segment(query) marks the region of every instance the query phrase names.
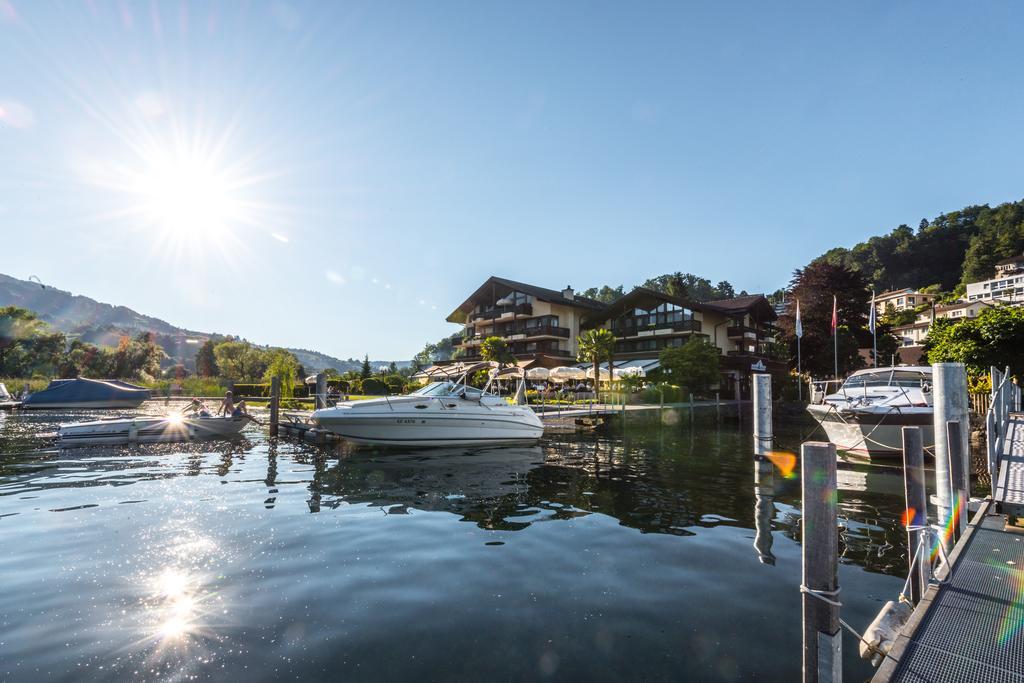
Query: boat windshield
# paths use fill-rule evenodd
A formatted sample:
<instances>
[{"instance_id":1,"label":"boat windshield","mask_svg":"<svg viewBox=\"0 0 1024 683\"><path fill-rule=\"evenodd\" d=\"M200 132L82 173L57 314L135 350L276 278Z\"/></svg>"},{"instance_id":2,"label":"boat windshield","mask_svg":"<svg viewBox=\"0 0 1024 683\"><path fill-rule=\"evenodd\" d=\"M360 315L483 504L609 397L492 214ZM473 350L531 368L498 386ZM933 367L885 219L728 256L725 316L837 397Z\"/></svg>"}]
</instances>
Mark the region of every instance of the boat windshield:
<instances>
[{"instance_id":1,"label":"boat windshield","mask_svg":"<svg viewBox=\"0 0 1024 683\"><path fill-rule=\"evenodd\" d=\"M843 390L868 387L886 387L891 386L909 388L920 388L930 379L924 373L902 370L888 370L883 372L867 373L849 377L843 386Z\"/></svg>"},{"instance_id":2,"label":"boat windshield","mask_svg":"<svg viewBox=\"0 0 1024 683\"><path fill-rule=\"evenodd\" d=\"M410 395L425 396L446 396L452 394L454 388L459 386L451 382L433 382L411 393Z\"/></svg>"}]
</instances>

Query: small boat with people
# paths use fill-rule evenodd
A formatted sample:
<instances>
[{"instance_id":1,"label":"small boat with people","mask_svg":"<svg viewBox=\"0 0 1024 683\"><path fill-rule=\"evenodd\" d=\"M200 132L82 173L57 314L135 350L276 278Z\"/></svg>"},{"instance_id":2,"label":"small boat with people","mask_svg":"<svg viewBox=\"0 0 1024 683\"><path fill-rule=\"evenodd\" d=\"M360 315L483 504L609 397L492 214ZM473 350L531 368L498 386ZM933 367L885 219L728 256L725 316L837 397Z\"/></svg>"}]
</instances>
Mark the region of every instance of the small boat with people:
<instances>
[{"instance_id":1,"label":"small boat with people","mask_svg":"<svg viewBox=\"0 0 1024 683\"><path fill-rule=\"evenodd\" d=\"M544 430L543 422L529 406L512 403L500 396L490 392L493 375L482 389L470 386L466 379L476 371L489 367L488 362L460 368L460 375L454 380L435 381L407 395L340 403L335 406L315 411L310 418L320 427L356 444L420 447L531 444L540 439ZM525 377L521 377L517 397L523 394Z\"/></svg>"},{"instance_id":2,"label":"small boat with people","mask_svg":"<svg viewBox=\"0 0 1024 683\"><path fill-rule=\"evenodd\" d=\"M23 399L21 408L26 409L126 409L135 408L152 397L149 389L118 380L106 379L102 380L79 377L72 379L56 379L51 381L45 390L29 394Z\"/></svg>"},{"instance_id":3,"label":"small boat with people","mask_svg":"<svg viewBox=\"0 0 1024 683\"><path fill-rule=\"evenodd\" d=\"M932 368L927 366L895 366L860 370L853 373L834 391L830 392L834 382L813 382L811 402L807 409L819 423L839 451L872 457L899 457L902 452L902 427L917 426L921 428L923 444L927 450L934 446L932 382Z\"/></svg>"},{"instance_id":4,"label":"small boat with people","mask_svg":"<svg viewBox=\"0 0 1024 683\"><path fill-rule=\"evenodd\" d=\"M162 416L142 416L89 421L60 425L57 434L57 445L62 448L92 445L114 445L130 443L168 443L200 440L235 438L253 418L246 413L238 413L223 415L213 415L200 403L194 402L182 412L175 412Z\"/></svg>"}]
</instances>

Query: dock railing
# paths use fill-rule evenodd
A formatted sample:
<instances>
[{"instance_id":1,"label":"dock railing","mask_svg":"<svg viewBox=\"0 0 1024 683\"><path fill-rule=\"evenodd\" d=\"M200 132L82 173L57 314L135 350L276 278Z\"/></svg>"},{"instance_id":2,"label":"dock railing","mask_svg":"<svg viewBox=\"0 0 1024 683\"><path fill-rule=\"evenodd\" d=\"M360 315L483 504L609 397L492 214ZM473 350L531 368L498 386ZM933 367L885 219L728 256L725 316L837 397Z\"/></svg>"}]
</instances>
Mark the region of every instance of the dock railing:
<instances>
[{"instance_id":1,"label":"dock railing","mask_svg":"<svg viewBox=\"0 0 1024 683\"><path fill-rule=\"evenodd\" d=\"M988 469L992 482L996 481L1001 456L1004 450L1011 413L1020 410L1021 388L1010 380L1009 366L1002 371L995 367L990 367L991 384L992 388L989 408L986 414L986 440Z\"/></svg>"}]
</instances>

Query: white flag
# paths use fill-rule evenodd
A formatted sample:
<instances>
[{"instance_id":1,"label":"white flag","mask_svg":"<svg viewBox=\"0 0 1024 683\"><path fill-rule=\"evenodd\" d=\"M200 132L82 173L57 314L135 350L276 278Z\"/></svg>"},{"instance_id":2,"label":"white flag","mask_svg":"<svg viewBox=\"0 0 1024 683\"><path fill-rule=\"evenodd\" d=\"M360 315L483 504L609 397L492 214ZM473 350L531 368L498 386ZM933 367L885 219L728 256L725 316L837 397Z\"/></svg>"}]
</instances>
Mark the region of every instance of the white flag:
<instances>
[{"instance_id":1,"label":"white flag","mask_svg":"<svg viewBox=\"0 0 1024 683\"><path fill-rule=\"evenodd\" d=\"M869 329L872 334L874 334L876 330L876 311L875 296L873 291L872 295L871 306L869 314Z\"/></svg>"},{"instance_id":2,"label":"white flag","mask_svg":"<svg viewBox=\"0 0 1024 683\"><path fill-rule=\"evenodd\" d=\"M803 333L800 310L800 304L798 298L796 301L795 328L795 336L802 339Z\"/></svg>"}]
</instances>

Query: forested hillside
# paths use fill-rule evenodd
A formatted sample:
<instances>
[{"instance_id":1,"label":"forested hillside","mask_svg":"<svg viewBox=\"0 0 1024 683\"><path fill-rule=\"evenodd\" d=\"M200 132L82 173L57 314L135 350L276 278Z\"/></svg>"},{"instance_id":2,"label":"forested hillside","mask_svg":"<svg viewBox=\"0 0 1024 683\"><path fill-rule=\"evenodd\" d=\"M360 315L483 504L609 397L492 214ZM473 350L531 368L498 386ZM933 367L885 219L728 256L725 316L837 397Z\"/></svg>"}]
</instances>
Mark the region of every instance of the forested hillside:
<instances>
[{"instance_id":1,"label":"forested hillside","mask_svg":"<svg viewBox=\"0 0 1024 683\"><path fill-rule=\"evenodd\" d=\"M834 248L817 259L839 265L844 265L861 272L872 286L879 291L905 287L924 287L937 284L944 291L953 291L969 283L991 277L996 261L1024 253L1024 200L1001 204L993 208L987 205L971 206L941 215L930 221L923 219L916 230L902 224L888 234L871 238L850 248Z\"/></svg>"}]
</instances>

